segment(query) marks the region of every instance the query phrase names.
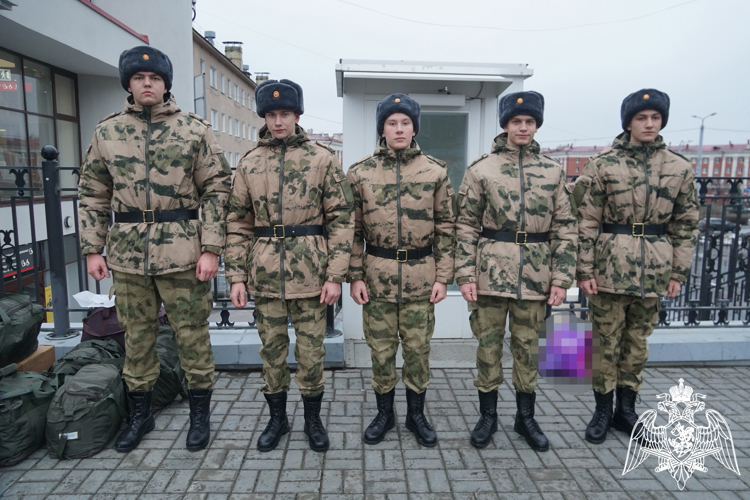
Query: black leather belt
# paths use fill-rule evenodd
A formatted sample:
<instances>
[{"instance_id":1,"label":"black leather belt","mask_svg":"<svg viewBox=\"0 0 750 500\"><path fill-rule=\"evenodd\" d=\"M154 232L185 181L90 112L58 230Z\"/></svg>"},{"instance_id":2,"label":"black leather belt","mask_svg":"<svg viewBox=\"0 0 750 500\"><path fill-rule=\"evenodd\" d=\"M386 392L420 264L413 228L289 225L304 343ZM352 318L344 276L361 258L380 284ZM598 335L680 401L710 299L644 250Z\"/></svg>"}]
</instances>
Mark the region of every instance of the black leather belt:
<instances>
[{"instance_id":1,"label":"black leather belt","mask_svg":"<svg viewBox=\"0 0 750 500\"><path fill-rule=\"evenodd\" d=\"M270 237L278 239L309 235L325 235L325 229L323 225L276 225L272 226L258 226L254 227L254 237Z\"/></svg>"},{"instance_id":2,"label":"black leather belt","mask_svg":"<svg viewBox=\"0 0 750 500\"><path fill-rule=\"evenodd\" d=\"M512 242L518 245L525 245L528 243L539 243L549 241L549 232L537 233L528 233L524 231L512 232L482 228L481 236L486 238L504 242Z\"/></svg>"},{"instance_id":3,"label":"black leather belt","mask_svg":"<svg viewBox=\"0 0 750 500\"><path fill-rule=\"evenodd\" d=\"M665 224L648 225L643 223L625 224L617 224L606 223L602 224L602 233L625 234L636 237L640 237L648 235L664 235L667 233Z\"/></svg>"},{"instance_id":4,"label":"black leather belt","mask_svg":"<svg viewBox=\"0 0 750 500\"><path fill-rule=\"evenodd\" d=\"M195 220L199 219L199 209L178 209L176 210L148 210L133 212L115 212L114 217L115 223L142 223L151 224L161 222L172 222L186 220Z\"/></svg>"},{"instance_id":5,"label":"black leather belt","mask_svg":"<svg viewBox=\"0 0 750 500\"><path fill-rule=\"evenodd\" d=\"M378 257L404 262L412 260L417 260L433 254L433 247L430 245L416 249L388 249L367 243L366 248L366 253Z\"/></svg>"}]
</instances>

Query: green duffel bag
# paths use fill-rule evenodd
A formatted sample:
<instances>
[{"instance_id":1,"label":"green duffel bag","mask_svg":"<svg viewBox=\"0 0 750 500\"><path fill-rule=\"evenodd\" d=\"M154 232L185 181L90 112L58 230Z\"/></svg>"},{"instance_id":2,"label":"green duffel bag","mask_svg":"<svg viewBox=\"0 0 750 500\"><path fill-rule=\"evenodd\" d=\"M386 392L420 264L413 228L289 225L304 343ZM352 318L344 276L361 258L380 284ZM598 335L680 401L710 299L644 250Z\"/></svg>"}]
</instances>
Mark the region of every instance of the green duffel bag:
<instances>
[{"instance_id":1,"label":"green duffel bag","mask_svg":"<svg viewBox=\"0 0 750 500\"><path fill-rule=\"evenodd\" d=\"M77 345L70 351L53 363L48 372L57 375L70 376L76 374L79 370L85 366L93 364L100 364L104 360L124 360L125 352L115 340L109 339L107 340L90 340L82 342Z\"/></svg>"},{"instance_id":2,"label":"green duffel bag","mask_svg":"<svg viewBox=\"0 0 750 500\"><path fill-rule=\"evenodd\" d=\"M89 457L101 451L118 431L126 414L126 396L119 368L110 364L91 364L82 368L58 389L49 407L47 415L46 438L50 456L60 459Z\"/></svg>"},{"instance_id":3,"label":"green duffel bag","mask_svg":"<svg viewBox=\"0 0 750 500\"><path fill-rule=\"evenodd\" d=\"M35 352L38 346L38 336L44 317L44 308L40 305L32 302L29 296L25 295L6 293L0 293L0 367L19 362Z\"/></svg>"},{"instance_id":4,"label":"green duffel bag","mask_svg":"<svg viewBox=\"0 0 750 500\"><path fill-rule=\"evenodd\" d=\"M45 438L46 415L50 404L55 393L55 387L52 383L52 379L40 373L32 372L17 372L17 365L13 364L0 369L0 467L15 465L23 460L38 448L44 444Z\"/></svg>"},{"instance_id":5,"label":"green duffel bag","mask_svg":"<svg viewBox=\"0 0 750 500\"><path fill-rule=\"evenodd\" d=\"M159 332L156 343L156 348L160 363L160 374L153 388L152 410L157 411L163 408L173 401L180 394L184 400L187 398L186 380L184 372L181 368L178 349L174 331L170 325L166 324L159 327Z\"/></svg>"}]
</instances>

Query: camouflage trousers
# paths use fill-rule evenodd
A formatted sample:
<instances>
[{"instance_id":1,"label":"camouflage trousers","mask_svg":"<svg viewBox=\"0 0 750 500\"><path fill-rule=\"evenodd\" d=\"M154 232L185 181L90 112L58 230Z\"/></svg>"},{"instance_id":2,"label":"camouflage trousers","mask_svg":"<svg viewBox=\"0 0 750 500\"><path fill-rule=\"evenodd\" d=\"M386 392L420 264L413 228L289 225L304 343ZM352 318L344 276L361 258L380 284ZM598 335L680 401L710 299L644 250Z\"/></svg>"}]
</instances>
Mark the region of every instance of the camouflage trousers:
<instances>
[{"instance_id":1,"label":"camouflage trousers","mask_svg":"<svg viewBox=\"0 0 750 500\"><path fill-rule=\"evenodd\" d=\"M474 384L481 392L490 392L498 388L504 380L502 363L503 345L506 329L506 317L510 314L511 350L513 356L512 381L517 391L530 394L536 390L538 367L538 345L539 329L543 326L546 313L546 305L544 301L517 300L505 297L479 295L476 303L470 303L470 324L474 337L480 342L477 351L477 365L478 373L474 380Z\"/></svg>"},{"instance_id":2,"label":"camouflage trousers","mask_svg":"<svg viewBox=\"0 0 750 500\"><path fill-rule=\"evenodd\" d=\"M402 375L406 386L418 394L423 393L429 385L430 377L429 359L430 343L435 327L434 305L427 300L399 304L390 302L371 300L363 306L363 323L365 339L371 351L372 369L372 387L378 394L385 394L394 388L399 379L396 366L396 358L400 337L401 341L403 362Z\"/></svg>"},{"instance_id":3,"label":"camouflage trousers","mask_svg":"<svg viewBox=\"0 0 750 500\"><path fill-rule=\"evenodd\" d=\"M288 319L290 315L295 331L296 339L294 355L298 364L295 379L301 393L306 396L313 396L319 394L324 390L325 376L323 369L325 354L324 342L326 330L326 318L327 304L320 304L320 296L310 298L281 300L274 298L255 297L258 330L262 343L260 354L263 361L263 368L262 372L265 383L261 391L270 394L289 391L290 382L290 370L286 359L289 351Z\"/></svg>"},{"instance_id":4,"label":"camouflage trousers","mask_svg":"<svg viewBox=\"0 0 750 500\"><path fill-rule=\"evenodd\" d=\"M593 378L593 389L602 394L610 393L617 385L629 387L635 391L640 390L643 381L642 376L643 369L648 358L648 337L652 334L657 322L660 303L660 298L646 298L601 292L596 295L588 296L594 335L598 334L600 341L600 364L599 374Z\"/></svg>"},{"instance_id":5,"label":"camouflage trousers","mask_svg":"<svg viewBox=\"0 0 750 500\"><path fill-rule=\"evenodd\" d=\"M208 328L208 319L213 305L210 282L200 282L195 275L195 269L166 275L146 276L113 271L113 285L116 296L115 303L119 322L125 331L126 355L123 376L129 390L134 391L151 390L160 374L160 364L155 346L159 326L157 318L160 307L163 302L171 326L175 331L181 366L185 373L189 388L212 388L214 376L214 358Z\"/></svg>"}]
</instances>

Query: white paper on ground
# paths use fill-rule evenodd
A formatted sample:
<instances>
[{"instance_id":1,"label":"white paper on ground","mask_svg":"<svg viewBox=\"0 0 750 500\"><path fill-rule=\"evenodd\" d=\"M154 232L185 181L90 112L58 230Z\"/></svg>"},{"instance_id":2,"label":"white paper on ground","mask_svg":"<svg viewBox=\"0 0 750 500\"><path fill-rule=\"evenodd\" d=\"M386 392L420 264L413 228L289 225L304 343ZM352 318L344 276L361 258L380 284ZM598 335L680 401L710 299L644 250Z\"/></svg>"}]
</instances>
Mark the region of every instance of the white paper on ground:
<instances>
[{"instance_id":1,"label":"white paper on ground","mask_svg":"<svg viewBox=\"0 0 750 500\"><path fill-rule=\"evenodd\" d=\"M80 307L84 308L107 307L113 307L115 304L115 298L114 294L110 299L107 295L95 294L89 291L83 291L72 296L78 303Z\"/></svg>"}]
</instances>

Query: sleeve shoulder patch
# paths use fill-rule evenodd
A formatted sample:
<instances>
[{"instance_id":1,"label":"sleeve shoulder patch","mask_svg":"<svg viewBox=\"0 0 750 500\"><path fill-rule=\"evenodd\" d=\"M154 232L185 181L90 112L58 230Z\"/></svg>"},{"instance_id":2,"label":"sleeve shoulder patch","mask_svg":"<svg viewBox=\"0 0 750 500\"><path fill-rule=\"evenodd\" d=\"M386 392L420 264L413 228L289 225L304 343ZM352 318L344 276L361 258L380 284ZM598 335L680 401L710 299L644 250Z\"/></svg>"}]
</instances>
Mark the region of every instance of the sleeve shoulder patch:
<instances>
[{"instance_id":1,"label":"sleeve shoulder patch","mask_svg":"<svg viewBox=\"0 0 750 500\"><path fill-rule=\"evenodd\" d=\"M329 146L325 145L318 141L315 141L314 144L326 150L332 154L335 154L335 151L331 148Z\"/></svg>"},{"instance_id":2,"label":"sleeve shoulder patch","mask_svg":"<svg viewBox=\"0 0 750 500\"><path fill-rule=\"evenodd\" d=\"M98 123L101 124L105 122L122 114L122 112L115 112L108 115L103 119Z\"/></svg>"},{"instance_id":3,"label":"sleeve shoulder patch","mask_svg":"<svg viewBox=\"0 0 750 500\"><path fill-rule=\"evenodd\" d=\"M447 168L447 163L430 155L424 154L424 156L430 160L431 160L439 165L444 168Z\"/></svg>"},{"instance_id":4,"label":"sleeve shoulder patch","mask_svg":"<svg viewBox=\"0 0 750 500\"><path fill-rule=\"evenodd\" d=\"M478 158L467 167L467 168L471 168L485 159L489 157L489 154L484 154Z\"/></svg>"}]
</instances>

